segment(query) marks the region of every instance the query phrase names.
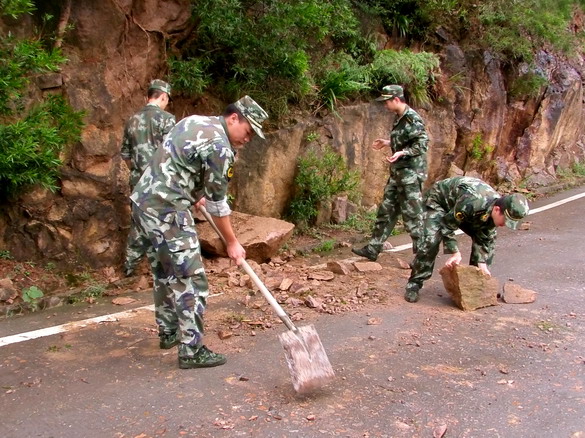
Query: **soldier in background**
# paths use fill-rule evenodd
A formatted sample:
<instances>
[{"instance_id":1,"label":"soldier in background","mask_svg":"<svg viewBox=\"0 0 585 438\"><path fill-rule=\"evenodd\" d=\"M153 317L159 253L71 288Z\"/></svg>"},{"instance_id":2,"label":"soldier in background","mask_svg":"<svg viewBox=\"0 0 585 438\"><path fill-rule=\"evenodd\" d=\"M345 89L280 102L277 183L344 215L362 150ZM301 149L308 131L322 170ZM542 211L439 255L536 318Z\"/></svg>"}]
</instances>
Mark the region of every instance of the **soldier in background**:
<instances>
[{"instance_id":1,"label":"soldier in background","mask_svg":"<svg viewBox=\"0 0 585 438\"><path fill-rule=\"evenodd\" d=\"M441 241L446 254L453 254L444 265L452 267L461 263L461 256L454 233L459 228L472 238L472 249L469 263L480 268L487 275L491 275L488 266L492 264L495 248L496 228L505 225L512 229L516 229L520 220L528 214L529 208L526 198L519 194L501 196L490 186L479 179L468 177L454 177L437 182L430 188L425 197L425 215L423 236L414 260L410 277L406 287L405 300L409 302L416 302L419 298L419 291L424 281L431 277Z\"/></svg>"},{"instance_id":2,"label":"soldier in background","mask_svg":"<svg viewBox=\"0 0 585 438\"><path fill-rule=\"evenodd\" d=\"M149 85L147 96L147 104L129 119L126 123L122 142L121 155L130 169L130 187L132 191L150 160L155 150L162 144L164 137L175 124L175 116L165 111L170 99L171 88L169 84L156 78ZM134 223L132 221L129 234L126 251L126 257L124 269L126 276L131 276L151 243L139 237Z\"/></svg>"},{"instance_id":3,"label":"soldier in background","mask_svg":"<svg viewBox=\"0 0 585 438\"><path fill-rule=\"evenodd\" d=\"M396 117L390 135L390 139L376 139L372 145L372 149L379 150L385 147L390 147L392 154L384 159L390 164L391 173L384 191L383 201L378 209L376 221L368 245L358 249L351 249L355 254L365 257L372 261L376 260L383 248L383 244L391 234L400 215L402 215L404 225L411 237L413 244L413 250L416 254L419 239L422 234L423 208L422 197L422 186L427 177L427 163L426 154L428 147L428 136L426 132L425 125L420 115L405 103L403 88L398 85L384 86L382 95L375 100L383 102L388 110L395 113Z\"/></svg>"},{"instance_id":4,"label":"soldier in background","mask_svg":"<svg viewBox=\"0 0 585 438\"><path fill-rule=\"evenodd\" d=\"M148 252L154 280L153 289L156 321L159 328L160 348L167 349L178 344L179 368L212 367L226 363L226 356L210 351L203 343L203 315L208 294L208 283L202 262L199 243L191 210L193 206L204 205L227 242L227 255L239 264L245 256L245 251L235 236L230 220L231 211L227 201L227 186L232 175L236 149L244 146L256 134L263 138L262 123L269 116L252 98L245 96L233 104L228 105L222 116L190 116L180 121L167 136L162 146L157 150L131 195L133 216L141 236L150 240L153 251Z\"/></svg>"}]
</instances>

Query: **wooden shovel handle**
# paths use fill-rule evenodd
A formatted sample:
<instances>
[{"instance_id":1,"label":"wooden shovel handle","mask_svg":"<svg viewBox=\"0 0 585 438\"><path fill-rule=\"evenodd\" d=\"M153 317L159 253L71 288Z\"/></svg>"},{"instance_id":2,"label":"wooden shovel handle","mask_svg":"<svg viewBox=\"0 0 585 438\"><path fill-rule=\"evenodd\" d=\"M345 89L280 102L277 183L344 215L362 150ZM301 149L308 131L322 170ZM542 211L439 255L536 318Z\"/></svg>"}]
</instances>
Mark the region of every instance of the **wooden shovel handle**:
<instances>
[{"instance_id":1,"label":"wooden shovel handle","mask_svg":"<svg viewBox=\"0 0 585 438\"><path fill-rule=\"evenodd\" d=\"M241 259L241 265L244 270L249 276L275 311L277 315L287 327L290 330L297 332L297 329L287 314L260 279L245 259ZM204 206L199 206L199 210L203 215L212 228L213 228L220 238L222 242L226 245L225 239L219 229L214 222L211 216L207 211Z\"/></svg>"}]
</instances>

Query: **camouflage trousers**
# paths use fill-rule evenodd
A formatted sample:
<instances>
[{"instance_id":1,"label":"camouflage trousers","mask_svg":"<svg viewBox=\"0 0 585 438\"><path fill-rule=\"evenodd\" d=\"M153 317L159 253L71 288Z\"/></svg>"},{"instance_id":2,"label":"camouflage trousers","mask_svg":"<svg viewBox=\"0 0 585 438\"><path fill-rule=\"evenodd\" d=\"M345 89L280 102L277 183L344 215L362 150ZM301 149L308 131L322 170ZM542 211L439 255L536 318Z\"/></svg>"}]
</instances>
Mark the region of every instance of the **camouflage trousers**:
<instances>
[{"instance_id":1,"label":"camouflage trousers","mask_svg":"<svg viewBox=\"0 0 585 438\"><path fill-rule=\"evenodd\" d=\"M152 246L149 238L140 232L133 218L132 217L126 250L126 257L124 267L124 271L126 275L132 275L136 269L142 258Z\"/></svg>"},{"instance_id":2,"label":"camouflage trousers","mask_svg":"<svg viewBox=\"0 0 585 438\"><path fill-rule=\"evenodd\" d=\"M411 266L411 274L406 287L407 290L414 288L418 289L422 287L423 282L429 279L432 275L434 268L436 258L438 254L441 242L446 242L455 239L453 230L446 228L443 221L444 216L448 213L434 198L436 194L432 189L427 193L426 200L426 208L424 219L423 234L419 243L419 247ZM461 230L471 237L472 241L472 248L469 263L471 265L477 266L479 262L480 246L476 243L474 233L461 225ZM493 259L493 246L491 252L491 255L486 262L489 266ZM444 243L445 253L453 253L453 251L448 251Z\"/></svg>"},{"instance_id":3,"label":"camouflage trousers","mask_svg":"<svg viewBox=\"0 0 585 438\"><path fill-rule=\"evenodd\" d=\"M156 322L159 328L159 334L171 334L178 331L180 341L179 356L192 357L201 344L204 332L203 316L209 291L207 278L204 271L198 238L194 225L194 220L190 211L178 211L165 222L139 209L136 205L132 205L132 214L139 233L148 238L153 249L148 254L154 281L153 290Z\"/></svg>"},{"instance_id":4,"label":"camouflage trousers","mask_svg":"<svg viewBox=\"0 0 585 438\"><path fill-rule=\"evenodd\" d=\"M423 216L422 184L424 181L418 173L408 168L402 169L393 169L384 191L383 200L378 209L376 220L368 246L377 254L382 251L384 242L389 238L395 226L399 216L402 215L404 225L413 242L413 252L417 253L418 241L422 234Z\"/></svg>"}]
</instances>

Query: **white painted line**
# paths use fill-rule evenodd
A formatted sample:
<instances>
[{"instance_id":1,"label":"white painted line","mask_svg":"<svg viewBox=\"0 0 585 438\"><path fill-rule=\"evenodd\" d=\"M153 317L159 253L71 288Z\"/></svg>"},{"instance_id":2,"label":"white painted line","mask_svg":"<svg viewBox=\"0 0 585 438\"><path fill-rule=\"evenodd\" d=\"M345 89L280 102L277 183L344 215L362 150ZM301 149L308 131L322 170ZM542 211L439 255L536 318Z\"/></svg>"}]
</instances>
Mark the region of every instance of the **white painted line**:
<instances>
[{"instance_id":1,"label":"white painted line","mask_svg":"<svg viewBox=\"0 0 585 438\"><path fill-rule=\"evenodd\" d=\"M528 215L530 215L545 211L576 200L585 197L585 192L578 194L562 200L540 207L534 209L530 209ZM382 251L384 252L398 252L413 248L412 247L412 243L408 244L404 244L387 250ZM463 234L462 230L456 230L455 234L458 235Z\"/></svg>"},{"instance_id":2,"label":"white painted line","mask_svg":"<svg viewBox=\"0 0 585 438\"><path fill-rule=\"evenodd\" d=\"M136 312L140 310L145 310L154 311L154 305L149 305L127 311L102 316L46 328L0 338L0 347L12 344L30 340L65 332L75 328L80 328L103 322L114 322L120 319L135 316ZM564 204L585 197L585 192L584 192L539 208L531 209L528 215L538 213ZM398 252L413 248L411 243L395 247L383 252ZM462 234L462 230L457 230L455 234Z\"/></svg>"},{"instance_id":3,"label":"white painted line","mask_svg":"<svg viewBox=\"0 0 585 438\"><path fill-rule=\"evenodd\" d=\"M585 192L578 194L562 200L540 207L533 209L529 210L529 215L538 213L564 204L579 199L583 197L585 197Z\"/></svg>"},{"instance_id":4,"label":"white painted line","mask_svg":"<svg viewBox=\"0 0 585 438\"><path fill-rule=\"evenodd\" d=\"M116 313L73 322L60 325L9 336L0 339L0 347L12 344L39 338L65 332L75 328L81 328L105 322L115 322L121 319L135 316L138 310L147 310L154 311L154 305L150 305L126 311Z\"/></svg>"}]
</instances>

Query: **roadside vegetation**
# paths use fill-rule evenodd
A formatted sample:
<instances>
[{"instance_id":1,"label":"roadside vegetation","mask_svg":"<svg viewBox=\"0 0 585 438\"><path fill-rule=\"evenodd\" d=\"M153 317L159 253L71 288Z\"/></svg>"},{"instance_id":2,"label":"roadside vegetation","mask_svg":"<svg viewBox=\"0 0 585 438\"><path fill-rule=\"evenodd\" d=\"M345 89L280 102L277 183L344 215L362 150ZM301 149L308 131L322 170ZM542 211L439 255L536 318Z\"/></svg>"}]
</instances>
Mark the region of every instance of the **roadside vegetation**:
<instances>
[{"instance_id":1,"label":"roadside vegetation","mask_svg":"<svg viewBox=\"0 0 585 438\"><path fill-rule=\"evenodd\" d=\"M469 0L293 0L284 2L275 0L193 0L194 31L183 41L169 43L169 68L171 80L178 91L190 96L198 96L210 92L229 101L244 94L251 94L270 112L272 121L281 120L295 107L316 111L325 108L333 111L340 103L373 95L386 83L400 83L406 87L414 104L422 105L432 100L439 67L439 59L431 50L442 30L470 49L487 49L497 58L513 67L520 61L532 66L539 49L548 48L570 56L583 48L584 35L575 33L570 25L573 15L585 6L585 0L488 0L480 2ZM526 96L538 92L545 80L536 69L529 68L528 72L518 73L519 80L513 89L516 96ZM404 41L404 47L419 46L426 50L385 50L376 29Z\"/></svg>"},{"instance_id":2,"label":"roadside vegetation","mask_svg":"<svg viewBox=\"0 0 585 438\"><path fill-rule=\"evenodd\" d=\"M43 34L41 27L28 38L17 37L9 33L0 33L0 106L0 199L5 199L27 187L37 185L53 190L57 189L56 183L62 163L61 154L69 146L79 140L83 123L83 113L74 111L62 96L52 94L30 98L31 84L36 76L57 71L66 60L59 47L55 47L55 35ZM14 19L24 14L32 14L35 10L34 2L30 0L1 0L0 5L0 15ZM43 23L50 22L55 17L43 16Z\"/></svg>"}]
</instances>

